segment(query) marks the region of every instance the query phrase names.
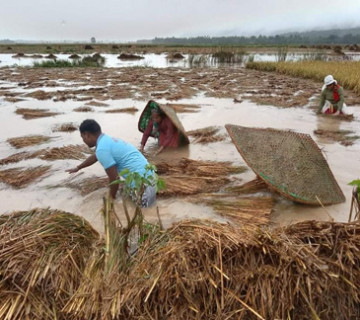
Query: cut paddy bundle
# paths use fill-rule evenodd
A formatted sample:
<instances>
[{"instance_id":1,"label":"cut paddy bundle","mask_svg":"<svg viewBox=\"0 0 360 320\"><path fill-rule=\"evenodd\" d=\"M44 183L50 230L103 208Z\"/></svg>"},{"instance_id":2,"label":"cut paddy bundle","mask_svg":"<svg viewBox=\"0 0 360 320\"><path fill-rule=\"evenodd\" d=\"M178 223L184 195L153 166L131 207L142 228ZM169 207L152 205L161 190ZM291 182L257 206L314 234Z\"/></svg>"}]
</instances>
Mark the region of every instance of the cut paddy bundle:
<instances>
[{"instance_id":1,"label":"cut paddy bundle","mask_svg":"<svg viewBox=\"0 0 360 320\"><path fill-rule=\"evenodd\" d=\"M51 137L40 135L30 135L28 136L24 136L20 137L12 138L7 139L7 142L16 148L21 148L34 145L45 143L51 139Z\"/></svg>"},{"instance_id":2,"label":"cut paddy bundle","mask_svg":"<svg viewBox=\"0 0 360 320\"><path fill-rule=\"evenodd\" d=\"M68 187L76 190L79 191L82 196L85 196L99 189L106 187L109 183L109 179L106 177L92 177L77 181L73 181L66 183L60 186Z\"/></svg>"},{"instance_id":3,"label":"cut paddy bundle","mask_svg":"<svg viewBox=\"0 0 360 320\"><path fill-rule=\"evenodd\" d=\"M216 213L229 219L238 225L242 225L247 223L255 225L265 225L269 223L270 216L273 206L273 199L270 197L250 197L232 198L222 194L214 194L212 195L207 195L204 197L195 197L191 200L196 203L200 203L212 207Z\"/></svg>"},{"instance_id":4,"label":"cut paddy bundle","mask_svg":"<svg viewBox=\"0 0 360 320\"><path fill-rule=\"evenodd\" d=\"M23 152L19 152L2 159L0 159L0 165L4 165L12 163L21 162L19 161L35 158L43 152L41 151L29 152L25 152L25 151Z\"/></svg>"},{"instance_id":5,"label":"cut paddy bundle","mask_svg":"<svg viewBox=\"0 0 360 320\"><path fill-rule=\"evenodd\" d=\"M227 138L223 135L218 134L220 127L216 126L210 126L204 128L188 131L187 132L188 135L193 137L196 139L192 142L195 143L207 143L223 141Z\"/></svg>"},{"instance_id":6,"label":"cut paddy bundle","mask_svg":"<svg viewBox=\"0 0 360 320\"><path fill-rule=\"evenodd\" d=\"M97 232L83 219L77 216L56 210L42 209L35 209L27 212L17 212L8 216L1 216L0 223L0 276L1 280L0 289L0 319L62 319L61 310L65 303L78 287L82 278L82 271L99 238Z\"/></svg>"},{"instance_id":7,"label":"cut paddy bundle","mask_svg":"<svg viewBox=\"0 0 360 320\"><path fill-rule=\"evenodd\" d=\"M126 276L121 278L117 291L106 299L121 299L118 305L106 313L111 318L144 319L226 319L355 319L359 311L360 255L358 248L360 241L360 225L339 223L309 221L274 230L263 229L250 225L237 228L208 221L188 221L177 224L140 249ZM89 314L83 314L84 318L89 318Z\"/></svg>"},{"instance_id":8,"label":"cut paddy bundle","mask_svg":"<svg viewBox=\"0 0 360 320\"><path fill-rule=\"evenodd\" d=\"M36 166L38 167L26 168L13 168L0 171L0 181L10 185L16 188L22 188L35 181L44 178L44 176L49 170L51 166Z\"/></svg>"},{"instance_id":9,"label":"cut paddy bundle","mask_svg":"<svg viewBox=\"0 0 360 320\"><path fill-rule=\"evenodd\" d=\"M268 190L268 187L266 183L262 180L258 178L255 179L250 181L243 184L239 186L235 186L227 187L225 190L227 194L232 195L251 194L256 193L262 191Z\"/></svg>"},{"instance_id":10,"label":"cut paddy bundle","mask_svg":"<svg viewBox=\"0 0 360 320\"><path fill-rule=\"evenodd\" d=\"M19 108L17 109L16 109L15 113L23 116L23 118L27 120L29 119L33 119L37 118L53 116L61 114L56 112L51 112L47 109L33 109L23 108Z\"/></svg>"},{"instance_id":11,"label":"cut paddy bundle","mask_svg":"<svg viewBox=\"0 0 360 320\"><path fill-rule=\"evenodd\" d=\"M29 159L38 158L45 160L53 160L72 159L79 160L84 159L86 154L92 153L91 149L86 146L82 145L67 145L69 146L58 147L47 149L42 149L37 151L31 152L20 152L7 157L0 160L0 165L3 165Z\"/></svg>"},{"instance_id":12,"label":"cut paddy bundle","mask_svg":"<svg viewBox=\"0 0 360 320\"><path fill-rule=\"evenodd\" d=\"M218 191L222 187L229 183L229 179L223 176L219 177L197 176L192 177L188 175L161 175L160 177L164 180L166 188L158 192L158 195L163 197L178 196L183 196L192 195L200 193L213 192Z\"/></svg>"},{"instance_id":13,"label":"cut paddy bundle","mask_svg":"<svg viewBox=\"0 0 360 320\"><path fill-rule=\"evenodd\" d=\"M156 165L158 175L182 175L195 176L218 177L225 176L227 175L246 172L247 168L243 166L235 166L230 162L222 161L222 162L202 160L195 160L184 158L179 160L175 159L164 162L158 162L154 158L152 162Z\"/></svg>"},{"instance_id":14,"label":"cut paddy bundle","mask_svg":"<svg viewBox=\"0 0 360 320\"><path fill-rule=\"evenodd\" d=\"M47 160L54 160L69 159L80 160L85 158L85 154L90 154L93 152L87 146L83 145L67 145L67 146L51 148L52 149L44 149L39 157L40 159Z\"/></svg>"},{"instance_id":15,"label":"cut paddy bundle","mask_svg":"<svg viewBox=\"0 0 360 320\"><path fill-rule=\"evenodd\" d=\"M137 112L138 110L138 109L134 107L131 107L127 108L121 108L106 110L105 113L128 113L133 114Z\"/></svg>"},{"instance_id":16,"label":"cut paddy bundle","mask_svg":"<svg viewBox=\"0 0 360 320\"><path fill-rule=\"evenodd\" d=\"M42 210L14 214L14 219L0 217L0 268L1 280L0 319L42 319L215 319L355 319L360 310L360 250L360 224L306 221L283 228L269 229L247 224L237 227L204 220L181 221L165 231L156 231L139 246L137 253L127 258L125 266L119 250L121 241L114 225L105 232L105 241L100 241L98 235L84 219L65 213Z\"/></svg>"},{"instance_id":17,"label":"cut paddy bundle","mask_svg":"<svg viewBox=\"0 0 360 320\"><path fill-rule=\"evenodd\" d=\"M54 132L72 132L77 130L78 128L79 127L72 123L63 123L63 124L56 126L51 130Z\"/></svg>"}]
</instances>

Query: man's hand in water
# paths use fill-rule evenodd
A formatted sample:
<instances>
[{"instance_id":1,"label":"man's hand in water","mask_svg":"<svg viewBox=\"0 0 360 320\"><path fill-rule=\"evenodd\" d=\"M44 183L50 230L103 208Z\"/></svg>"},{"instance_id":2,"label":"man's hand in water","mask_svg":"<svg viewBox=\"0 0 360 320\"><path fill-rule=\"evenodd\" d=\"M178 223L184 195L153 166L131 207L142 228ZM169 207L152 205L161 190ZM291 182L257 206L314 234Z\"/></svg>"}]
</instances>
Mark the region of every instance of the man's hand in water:
<instances>
[{"instance_id":1,"label":"man's hand in water","mask_svg":"<svg viewBox=\"0 0 360 320\"><path fill-rule=\"evenodd\" d=\"M70 173L75 173L79 171L80 170L79 167L74 167L76 168L69 169L65 171L69 173L72 174Z\"/></svg>"}]
</instances>

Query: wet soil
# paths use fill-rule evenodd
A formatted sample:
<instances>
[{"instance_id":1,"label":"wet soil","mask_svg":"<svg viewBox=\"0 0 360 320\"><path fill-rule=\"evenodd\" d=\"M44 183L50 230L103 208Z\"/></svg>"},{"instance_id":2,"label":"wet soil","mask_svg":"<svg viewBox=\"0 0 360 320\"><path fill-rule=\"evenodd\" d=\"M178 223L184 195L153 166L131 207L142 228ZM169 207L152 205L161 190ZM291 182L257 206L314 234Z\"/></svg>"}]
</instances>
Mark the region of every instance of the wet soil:
<instances>
[{"instance_id":1,"label":"wet soil","mask_svg":"<svg viewBox=\"0 0 360 320\"><path fill-rule=\"evenodd\" d=\"M28 135L46 135L52 138L45 144L23 148L24 152L36 152L45 147L54 148L83 143L78 131L66 132L53 132L54 128L71 123L76 127L86 118L95 118L106 133L123 139L138 146L142 135L137 130L138 118L149 99L184 107L194 106L190 112L178 112L179 117L187 131L214 126L220 127L219 134L223 139L196 144L196 137L192 137L190 146L162 153L159 157L164 160L186 158L198 160L230 161L237 165L245 164L223 127L227 123L249 126L289 129L310 134L322 149L337 180L347 199L346 203L323 208L299 205L277 196L271 219L273 223L287 224L296 221L310 219L329 220L328 213L336 220L346 222L350 206L351 187L346 184L357 177L360 158L360 143L355 140L353 145L346 147L321 135L315 136L314 130L333 131L348 130L359 136L360 97L349 91L345 91L346 101L354 117L353 121L343 121L334 117L318 117L314 111L322 84L314 81L235 67L220 68L168 69L142 68L37 69L27 68L0 68L0 160L19 152L5 140ZM78 164L78 160L64 159L52 160L26 157L18 163L3 163L1 170L42 165L51 165L50 173L43 179L35 182L20 191L12 188L5 184L0 184L0 212L49 206L83 215L97 227L101 227L100 209L106 188L95 191L84 198L75 188L70 188L72 177L64 171ZM179 197L158 200L163 223L168 226L175 221L186 218L209 218L227 221L208 206ZM18 108L33 109L46 109L55 114L46 117L26 119L15 113ZM237 186L256 177L249 169L244 173L232 175L229 186ZM104 170L97 164L82 171L80 179L104 177ZM106 113L106 110L133 108L138 110L131 113ZM145 210L148 220L157 220L156 209ZM152 154L157 148L155 141L149 141L145 152ZM92 109L85 113L74 110L90 104ZM122 206L118 204L117 209L121 215Z\"/></svg>"}]
</instances>

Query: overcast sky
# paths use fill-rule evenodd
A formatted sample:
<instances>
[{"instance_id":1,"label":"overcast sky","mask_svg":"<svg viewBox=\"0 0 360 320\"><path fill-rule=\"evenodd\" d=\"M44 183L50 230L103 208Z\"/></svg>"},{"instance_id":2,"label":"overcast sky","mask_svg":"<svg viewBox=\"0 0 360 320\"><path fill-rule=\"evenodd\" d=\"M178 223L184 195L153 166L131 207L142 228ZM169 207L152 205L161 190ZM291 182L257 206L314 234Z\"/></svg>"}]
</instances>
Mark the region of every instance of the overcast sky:
<instances>
[{"instance_id":1,"label":"overcast sky","mask_svg":"<svg viewBox=\"0 0 360 320\"><path fill-rule=\"evenodd\" d=\"M227 35L248 35L269 34L282 31L307 30L315 28L354 27L360 26L360 0L246 0L96 0L0 0L0 39L48 40L52 41L73 40L77 41L88 40L93 36L99 41L131 41L141 39L150 39L156 37L183 37L203 35L212 36Z\"/></svg>"}]
</instances>

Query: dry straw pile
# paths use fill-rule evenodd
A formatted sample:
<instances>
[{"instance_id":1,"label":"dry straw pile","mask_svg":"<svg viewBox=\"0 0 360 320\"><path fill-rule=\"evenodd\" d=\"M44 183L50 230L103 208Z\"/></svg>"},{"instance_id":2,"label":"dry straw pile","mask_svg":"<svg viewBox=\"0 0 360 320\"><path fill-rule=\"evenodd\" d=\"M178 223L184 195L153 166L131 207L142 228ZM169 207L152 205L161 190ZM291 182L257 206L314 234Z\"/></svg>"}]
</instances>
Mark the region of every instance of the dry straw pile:
<instances>
[{"instance_id":1,"label":"dry straw pile","mask_svg":"<svg viewBox=\"0 0 360 320\"><path fill-rule=\"evenodd\" d=\"M100 242L95 231L83 220L70 214L43 210L18 213L9 218L3 215L0 219L1 230L0 237L0 319L169 319L357 319L360 311L360 224L308 221L273 230L246 224L241 227L234 227L209 221L184 221L165 231L156 231L140 244L137 252L132 256L125 255L122 239L110 216L105 217L105 240Z\"/></svg>"}]
</instances>

